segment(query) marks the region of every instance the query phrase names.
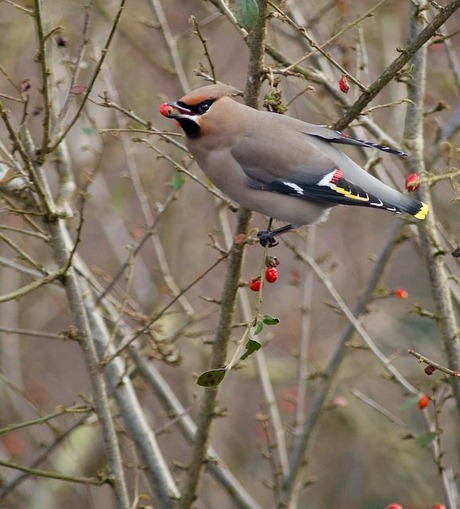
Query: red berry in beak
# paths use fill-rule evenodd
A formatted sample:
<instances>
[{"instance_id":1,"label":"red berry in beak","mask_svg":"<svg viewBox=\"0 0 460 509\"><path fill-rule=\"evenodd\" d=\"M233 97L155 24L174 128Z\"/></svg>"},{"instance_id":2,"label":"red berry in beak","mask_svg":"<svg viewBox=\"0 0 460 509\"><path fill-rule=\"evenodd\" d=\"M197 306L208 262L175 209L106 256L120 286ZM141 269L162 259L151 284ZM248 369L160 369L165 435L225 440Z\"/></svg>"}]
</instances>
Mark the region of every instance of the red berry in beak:
<instances>
[{"instance_id":1,"label":"red berry in beak","mask_svg":"<svg viewBox=\"0 0 460 509\"><path fill-rule=\"evenodd\" d=\"M173 111L173 107L167 103L162 103L159 108L160 114L166 117L170 117L172 115Z\"/></svg>"}]
</instances>

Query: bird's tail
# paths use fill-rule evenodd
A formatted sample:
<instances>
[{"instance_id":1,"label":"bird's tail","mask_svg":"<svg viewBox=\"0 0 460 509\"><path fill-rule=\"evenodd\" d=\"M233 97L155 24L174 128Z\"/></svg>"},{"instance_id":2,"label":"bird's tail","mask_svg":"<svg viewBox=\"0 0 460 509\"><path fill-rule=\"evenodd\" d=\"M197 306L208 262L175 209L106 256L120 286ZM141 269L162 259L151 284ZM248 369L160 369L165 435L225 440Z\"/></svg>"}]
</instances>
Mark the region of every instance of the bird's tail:
<instances>
[{"instance_id":1,"label":"bird's tail","mask_svg":"<svg viewBox=\"0 0 460 509\"><path fill-rule=\"evenodd\" d=\"M423 202L417 200L409 197L403 196L404 200L401 200L401 203L399 203L397 208L404 212L406 212L412 215L416 218L420 220L424 220L429 212L429 206Z\"/></svg>"},{"instance_id":2,"label":"bird's tail","mask_svg":"<svg viewBox=\"0 0 460 509\"><path fill-rule=\"evenodd\" d=\"M338 204L357 206L361 206L386 210L397 213L405 212L412 215L416 218L422 220L426 218L429 208L426 204L416 199L406 195L387 186L372 176L366 173L361 174L361 179L365 179L362 185L358 185L344 177L342 171L337 168L335 170L323 176L316 186L302 186L302 196Z\"/></svg>"}]
</instances>

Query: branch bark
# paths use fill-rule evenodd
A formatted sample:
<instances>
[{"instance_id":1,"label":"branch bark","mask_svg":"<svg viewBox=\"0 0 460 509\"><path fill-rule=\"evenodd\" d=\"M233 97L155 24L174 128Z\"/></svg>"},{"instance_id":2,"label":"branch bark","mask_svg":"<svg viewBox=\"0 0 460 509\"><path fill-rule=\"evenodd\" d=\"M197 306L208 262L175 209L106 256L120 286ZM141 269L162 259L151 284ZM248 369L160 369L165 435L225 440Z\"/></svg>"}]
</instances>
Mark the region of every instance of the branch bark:
<instances>
[{"instance_id":1,"label":"branch bark","mask_svg":"<svg viewBox=\"0 0 460 509\"><path fill-rule=\"evenodd\" d=\"M301 482L303 469L306 462L306 455L313 432L317 424L332 386L333 379L344 358L346 351L346 345L355 331L354 323L350 322L343 330L340 336L335 350L320 380L310 407L308 416L305 420L303 429L297 445L290 458L291 471L289 476L285 481L283 503L289 508L291 498ZM395 248L399 241L402 224L396 223L388 241L375 264L374 270L370 276L364 293L352 313L357 319L365 310L377 286Z\"/></svg>"},{"instance_id":2,"label":"branch bark","mask_svg":"<svg viewBox=\"0 0 460 509\"><path fill-rule=\"evenodd\" d=\"M334 129L341 130L350 124L360 113L364 108L397 74L414 56L422 47L453 14L460 6L460 0L452 0L445 8L441 8L439 14L420 32L414 37L412 41L401 53L387 68L372 85L368 87L367 91L362 93L358 99L334 125Z\"/></svg>"},{"instance_id":3,"label":"branch bark","mask_svg":"<svg viewBox=\"0 0 460 509\"><path fill-rule=\"evenodd\" d=\"M117 500L117 508L122 509L129 509L130 506L118 440L111 414L106 383L99 367L99 361L89 323L83 303L84 299L75 269L71 266L65 275L64 284L69 304L78 333L88 372L94 396L94 403L101 425L105 448L114 480L113 484ZM50 230L54 254L59 267L66 267L70 252L66 245L67 236L63 220L58 220L50 224Z\"/></svg>"},{"instance_id":4,"label":"branch bark","mask_svg":"<svg viewBox=\"0 0 460 509\"><path fill-rule=\"evenodd\" d=\"M446 355L448 367L455 371L460 371L460 336L451 294L449 289L448 272L445 262L444 257L439 254L442 250L442 244L436 225L436 218L428 186L425 184L420 187L420 197L430 208L430 212L424 222L418 223L421 244L426 261L436 313L439 318L437 321ZM426 77L426 48L422 48L411 60L412 71L408 83L408 97L411 101L408 105L404 137L404 145L410 150L411 156L406 163L408 172L425 173L424 150L424 108ZM417 39L426 32L426 28L422 30L423 22L416 6L411 5L412 10L411 27L411 35ZM460 380L456 378L450 378L455 398L458 416L460 419Z\"/></svg>"},{"instance_id":5,"label":"branch bark","mask_svg":"<svg viewBox=\"0 0 460 509\"><path fill-rule=\"evenodd\" d=\"M224 367L228 342L230 337L244 252L244 244L233 246L221 300L221 312L219 325L215 336L210 364L210 369ZM206 389L197 421L197 431L186 485L180 505L181 509L188 509L193 503L197 495L199 484L201 479L212 422L216 416L215 412L219 388ZM257 23L249 37L250 58L244 99L248 105L253 107L257 106L263 70L263 62L266 27L267 0L258 0L259 10L259 17ZM251 212L245 209L240 209L238 213L238 224L235 234L247 236L251 220Z\"/></svg>"}]
</instances>

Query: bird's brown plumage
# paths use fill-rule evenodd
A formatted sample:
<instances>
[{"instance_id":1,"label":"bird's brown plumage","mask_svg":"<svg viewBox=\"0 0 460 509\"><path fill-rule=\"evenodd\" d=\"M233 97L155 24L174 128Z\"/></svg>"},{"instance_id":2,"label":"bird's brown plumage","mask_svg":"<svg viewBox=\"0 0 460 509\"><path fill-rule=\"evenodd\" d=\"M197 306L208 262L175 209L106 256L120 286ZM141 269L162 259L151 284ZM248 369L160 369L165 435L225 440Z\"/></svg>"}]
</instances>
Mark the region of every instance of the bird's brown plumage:
<instances>
[{"instance_id":1,"label":"bird's brown plumage","mask_svg":"<svg viewBox=\"0 0 460 509\"><path fill-rule=\"evenodd\" d=\"M428 210L426 205L387 186L366 172L336 147L335 143L344 143L376 148L399 155L405 153L365 141L348 138L337 132L323 127L307 123L282 115L255 110L233 100L237 93L234 88L224 85L210 85L195 90L174 103L169 103L170 111L167 115L179 121L187 136L187 146L201 168L214 184L237 203L271 217L297 225L311 224L323 220L330 208L338 204L366 206L400 212L407 212L420 219L424 218Z\"/></svg>"}]
</instances>

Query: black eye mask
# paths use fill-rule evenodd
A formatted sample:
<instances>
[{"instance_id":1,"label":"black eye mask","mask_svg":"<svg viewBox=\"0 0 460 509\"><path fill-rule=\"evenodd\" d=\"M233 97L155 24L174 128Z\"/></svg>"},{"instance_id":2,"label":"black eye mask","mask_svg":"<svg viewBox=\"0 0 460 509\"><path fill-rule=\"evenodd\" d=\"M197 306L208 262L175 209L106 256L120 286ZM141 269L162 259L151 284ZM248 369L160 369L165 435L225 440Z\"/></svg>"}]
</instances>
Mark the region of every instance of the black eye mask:
<instances>
[{"instance_id":1,"label":"black eye mask","mask_svg":"<svg viewBox=\"0 0 460 509\"><path fill-rule=\"evenodd\" d=\"M177 104L178 106L188 110L197 115L201 115L207 112L215 100L216 99L208 99L194 105L188 105L181 101L178 101Z\"/></svg>"}]
</instances>

